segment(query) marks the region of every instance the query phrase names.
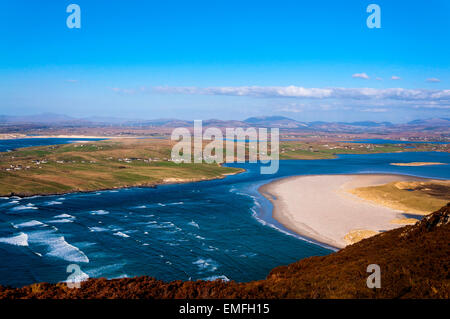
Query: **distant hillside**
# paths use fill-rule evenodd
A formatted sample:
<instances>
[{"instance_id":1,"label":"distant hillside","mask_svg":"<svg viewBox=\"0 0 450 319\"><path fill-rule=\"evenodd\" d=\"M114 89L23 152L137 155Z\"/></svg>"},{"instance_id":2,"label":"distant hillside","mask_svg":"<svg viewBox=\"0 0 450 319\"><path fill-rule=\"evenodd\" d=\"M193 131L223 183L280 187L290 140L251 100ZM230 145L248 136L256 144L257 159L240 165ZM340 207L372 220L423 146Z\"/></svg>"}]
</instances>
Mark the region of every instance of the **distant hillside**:
<instances>
[{"instance_id":1,"label":"distant hillside","mask_svg":"<svg viewBox=\"0 0 450 319\"><path fill-rule=\"evenodd\" d=\"M251 117L243 121L246 123L256 126L278 127L283 128L296 128L307 127L308 125L302 122L285 117L281 116L264 116L260 117Z\"/></svg>"},{"instance_id":2,"label":"distant hillside","mask_svg":"<svg viewBox=\"0 0 450 319\"><path fill-rule=\"evenodd\" d=\"M231 127L275 127L284 130L289 130L307 132L318 131L336 133L370 133L379 134L413 132L423 132L434 133L442 135L450 134L450 118L419 119L402 124L395 124L388 122L367 121L345 122L326 122L322 121L304 122L282 116L261 116L259 117L251 117L244 120L232 120L210 119L203 120L203 127L218 127L222 128ZM0 126L10 128L14 126L13 131L22 133L22 130L30 130L33 126L48 127L74 128L89 127L124 127L144 129L145 128L160 128L193 127L193 120L182 120L174 118L148 119L133 119L97 116L81 118L77 118L64 115L48 113L44 113L31 116L14 116L0 115ZM9 134L12 130L5 130Z\"/></svg>"},{"instance_id":3,"label":"distant hillside","mask_svg":"<svg viewBox=\"0 0 450 319\"><path fill-rule=\"evenodd\" d=\"M372 298L450 298L450 248L449 244L450 232L449 216L450 204L425 217L414 225L391 230L359 242L327 256L307 258L287 266L281 266L273 269L266 279L247 283L225 282L218 280L213 282L197 281L176 281L167 283L146 276L111 280L101 279L91 279L81 285L81 289L70 289L64 284L36 284L17 289L0 287L0 298ZM381 271L381 289L367 289L366 280L369 275L366 271L368 264L379 264Z\"/></svg>"}]
</instances>

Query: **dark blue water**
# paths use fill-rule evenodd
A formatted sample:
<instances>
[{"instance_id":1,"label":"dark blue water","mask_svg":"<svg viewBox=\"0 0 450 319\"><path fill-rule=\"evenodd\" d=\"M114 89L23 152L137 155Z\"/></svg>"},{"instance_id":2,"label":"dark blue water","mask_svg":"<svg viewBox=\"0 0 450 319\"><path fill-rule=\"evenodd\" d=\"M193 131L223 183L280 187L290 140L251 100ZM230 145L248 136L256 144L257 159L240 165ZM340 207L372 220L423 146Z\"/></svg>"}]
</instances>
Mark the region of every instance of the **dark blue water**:
<instances>
[{"instance_id":1,"label":"dark blue water","mask_svg":"<svg viewBox=\"0 0 450 319\"><path fill-rule=\"evenodd\" d=\"M40 281L57 282L67 279L66 267L70 264L78 264L84 273L92 277L104 277L111 278L127 276L148 275L165 280L211 279L218 278L247 281L265 278L272 267L287 264L308 256L329 254L331 250L297 237L285 230L271 218L271 204L256 191L259 186L273 179L294 175L313 174L368 173L396 173L438 178L450 178L450 171L447 165L439 166L407 167L391 166L390 162L425 161L450 163L450 156L446 153L414 153L405 153L364 155L346 155L334 160L281 161L279 173L272 175L260 175L259 164L232 164L248 170L244 173L218 180L195 183L160 186L156 188L135 188L109 191L26 198L0 198L0 284L18 286Z\"/></svg>"},{"instance_id":2,"label":"dark blue water","mask_svg":"<svg viewBox=\"0 0 450 319\"><path fill-rule=\"evenodd\" d=\"M74 143L80 141L93 141L102 140L102 138L25 138L21 139L16 139L0 140L0 152L4 152L10 150L23 147L41 146L48 145L54 145L59 144Z\"/></svg>"},{"instance_id":3,"label":"dark blue water","mask_svg":"<svg viewBox=\"0 0 450 319\"><path fill-rule=\"evenodd\" d=\"M344 142L355 143L361 143L380 144L449 144L450 142L438 141L407 141L401 140L381 139L357 139L359 140L346 141Z\"/></svg>"}]
</instances>

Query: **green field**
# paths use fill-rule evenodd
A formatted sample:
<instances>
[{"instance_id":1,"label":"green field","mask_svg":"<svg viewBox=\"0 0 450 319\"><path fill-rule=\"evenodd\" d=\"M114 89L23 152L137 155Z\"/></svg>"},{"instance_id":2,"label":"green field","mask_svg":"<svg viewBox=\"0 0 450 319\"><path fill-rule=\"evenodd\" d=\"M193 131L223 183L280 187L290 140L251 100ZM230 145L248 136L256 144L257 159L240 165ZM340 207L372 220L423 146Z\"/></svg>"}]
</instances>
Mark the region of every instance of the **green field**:
<instances>
[{"instance_id":1,"label":"green field","mask_svg":"<svg viewBox=\"0 0 450 319\"><path fill-rule=\"evenodd\" d=\"M28 196L38 194L57 194L80 191L89 191L137 186L151 186L164 183L198 181L225 177L223 175L238 173L242 169L223 167L216 164L177 164L167 160L170 158L171 142L166 140L143 139L141 140L118 140L100 141L74 144L34 147L21 149L11 152L0 153L0 196L13 195Z\"/></svg>"},{"instance_id":2,"label":"green field","mask_svg":"<svg viewBox=\"0 0 450 319\"><path fill-rule=\"evenodd\" d=\"M407 148L401 145L385 144L375 145L377 144L338 143L334 142L328 143L324 142L320 143L316 142L312 143L298 142L280 142L280 159L331 159L335 158L340 154L368 154L385 153L404 152L431 151L435 151L438 146L429 144L426 144L410 146L412 148Z\"/></svg>"}]
</instances>

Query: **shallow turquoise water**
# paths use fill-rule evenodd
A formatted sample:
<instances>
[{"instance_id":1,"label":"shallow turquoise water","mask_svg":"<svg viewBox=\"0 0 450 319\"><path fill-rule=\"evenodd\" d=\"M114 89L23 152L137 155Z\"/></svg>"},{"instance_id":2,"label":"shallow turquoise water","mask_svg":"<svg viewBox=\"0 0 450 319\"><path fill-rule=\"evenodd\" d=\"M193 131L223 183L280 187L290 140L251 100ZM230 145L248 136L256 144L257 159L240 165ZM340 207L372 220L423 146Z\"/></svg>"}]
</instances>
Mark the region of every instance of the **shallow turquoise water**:
<instances>
[{"instance_id":1,"label":"shallow turquoise water","mask_svg":"<svg viewBox=\"0 0 450 319\"><path fill-rule=\"evenodd\" d=\"M0 198L0 284L18 286L41 281L55 282L67 279L66 267L70 264L78 264L84 273L92 277L106 277L111 278L127 276L148 275L165 280L211 279L218 278L246 281L264 278L273 267L287 264L308 256L329 254L332 250L303 239L289 232L271 218L271 204L256 191L259 186L272 180L286 176L312 174L371 173L393 173L450 179L449 166L400 167L388 165L393 162L428 161L450 163L450 156L446 153L427 152L363 155L345 155L333 160L281 161L279 173L272 175L259 175L259 164L235 164L231 165L247 168L247 172L220 180L185 184L160 186L156 188L134 188L111 191L69 194L62 196L40 196L22 199L18 198Z\"/></svg>"}]
</instances>

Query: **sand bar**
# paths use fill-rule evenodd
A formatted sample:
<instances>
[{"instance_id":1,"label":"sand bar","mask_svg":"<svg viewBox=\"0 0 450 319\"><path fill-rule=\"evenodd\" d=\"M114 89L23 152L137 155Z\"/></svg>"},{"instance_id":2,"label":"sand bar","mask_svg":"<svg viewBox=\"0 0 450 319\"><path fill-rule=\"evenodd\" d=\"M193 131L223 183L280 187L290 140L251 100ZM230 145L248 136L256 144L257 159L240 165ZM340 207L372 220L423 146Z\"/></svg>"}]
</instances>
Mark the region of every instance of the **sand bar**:
<instances>
[{"instance_id":1,"label":"sand bar","mask_svg":"<svg viewBox=\"0 0 450 319\"><path fill-rule=\"evenodd\" d=\"M392 220L405 218L400 211L368 202L348 192L348 190L359 187L380 185L396 181L425 180L420 178L400 175L368 174L357 174L353 175L318 175L289 177L264 185L258 190L274 204L273 217L287 228L301 235L337 248L342 248L350 243L349 238L372 234L403 226L397 223L391 223Z\"/></svg>"}]
</instances>

